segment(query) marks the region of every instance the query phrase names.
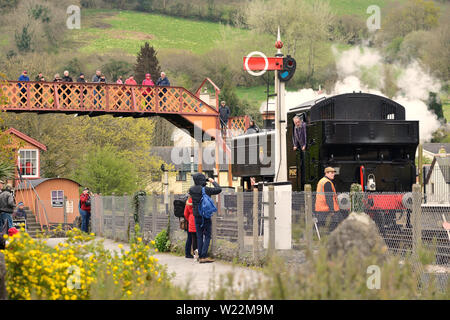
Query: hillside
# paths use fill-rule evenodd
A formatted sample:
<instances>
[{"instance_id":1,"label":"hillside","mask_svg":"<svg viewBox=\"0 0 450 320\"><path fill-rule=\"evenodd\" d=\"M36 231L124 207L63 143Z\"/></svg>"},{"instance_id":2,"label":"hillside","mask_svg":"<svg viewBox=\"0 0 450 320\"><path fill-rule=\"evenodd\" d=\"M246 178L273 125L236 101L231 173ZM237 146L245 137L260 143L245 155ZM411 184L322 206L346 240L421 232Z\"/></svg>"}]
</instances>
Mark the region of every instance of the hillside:
<instances>
[{"instance_id":1,"label":"hillside","mask_svg":"<svg viewBox=\"0 0 450 320\"><path fill-rule=\"evenodd\" d=\"M221 38L223 27L217 23L190 20L154 14L150 14L131 11L105 10L83 10L81 29L68 32L68 38L76 43L79 53L93 53L124 52L128 54L135 55L146 41L153 45L157 50L166 49L173 49L188 50L196 54L203 53L215 46L215 41ZM234 29L240 35L245 35L249 31Z\"/></svg>"}]
</instances>

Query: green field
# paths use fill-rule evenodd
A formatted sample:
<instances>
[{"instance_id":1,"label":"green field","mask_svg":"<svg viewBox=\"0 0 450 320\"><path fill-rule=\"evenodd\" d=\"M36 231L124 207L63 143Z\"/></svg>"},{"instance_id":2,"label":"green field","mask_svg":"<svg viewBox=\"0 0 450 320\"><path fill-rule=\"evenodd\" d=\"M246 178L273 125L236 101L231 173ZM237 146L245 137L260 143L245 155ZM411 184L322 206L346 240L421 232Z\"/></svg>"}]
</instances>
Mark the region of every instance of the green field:
<instances>
[{"instance_id":1,"label":"green field","mask_svg":"<svg viewBox=\"0 0 450 320\"><path fill-rule=\"evenodd\" d=\"M80 52L85 53L103 52L104 53L117 51L135 55L142 45L147 41L157 49L178 49L187 50L197 53L203 53L214 47L221 37L223 26L217 23L196 21L160 15L128 11L104 10L89 10L83 9L82 28L73 32L70 36L76 42ZM234 28L237 36L249 34L248 31Z\"/></svg>"},{"instance_id":2,"label":"green field","mask_svg":"<svg viewBox=\"0 0 450 320\"><path fill-rule=\"evenodd\" d=\"M348 15L353 14L361 16L369 16L366 11L369 6L373 5L377 5L381 8L387 4L390 0L333 0L329 1L330 5L333 10L337 15L341 15L348 14ZM405 0L400 0L403 1Z\"/></svg>"}]
</instances>

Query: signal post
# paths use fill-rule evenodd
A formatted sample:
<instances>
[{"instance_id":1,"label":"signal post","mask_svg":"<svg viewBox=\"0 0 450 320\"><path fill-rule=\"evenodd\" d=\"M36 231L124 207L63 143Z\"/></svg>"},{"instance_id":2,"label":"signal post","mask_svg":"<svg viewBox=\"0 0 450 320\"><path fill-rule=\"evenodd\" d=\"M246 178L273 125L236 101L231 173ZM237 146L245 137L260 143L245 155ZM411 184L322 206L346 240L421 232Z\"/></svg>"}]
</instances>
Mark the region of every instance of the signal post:
<instances>
[{"instance_id":1,"label":"signal post","mask_svg":"<svg viewBox=\"0 0 450 320\"><path fill-rule=\"evenodd\" d=\"M295 59L289 56L284 57L281 51L283 44L280 38L280 31L278 28L277 40L275 44L277 52L274 58L268 58L263 54L259 52L253 52L244 58L244 69L251 74L258 77L268 70L275 71L275 133L274 182L263 186L264 211L265 219L269 218L268 213L270 212L275 215L273 223L264 223L264 234L267 235L275 233L274 241L269 241L269 237L264 237L264 247L267 248L274 245L275 249L292 249L291 234L291 229L292 211L291 207L292 199L292 184L288 181L287 170L287 145L286 141L287 125L287 116L285 102L285 82L291 79L295 72L296 64ZM250 56L258 54L262 57L254 58ZM262 72L257 73L253 70L262 70Z\"/></svg>"}]
</instances>

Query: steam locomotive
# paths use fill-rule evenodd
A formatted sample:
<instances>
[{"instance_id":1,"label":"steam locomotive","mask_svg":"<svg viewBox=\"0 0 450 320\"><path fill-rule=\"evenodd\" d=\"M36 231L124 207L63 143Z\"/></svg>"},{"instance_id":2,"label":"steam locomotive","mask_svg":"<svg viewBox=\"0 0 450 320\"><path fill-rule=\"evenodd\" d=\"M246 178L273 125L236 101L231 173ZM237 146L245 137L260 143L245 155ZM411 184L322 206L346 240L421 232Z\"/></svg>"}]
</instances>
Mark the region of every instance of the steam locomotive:
<instances>
[{"instance_id":1,"label":"steam locomotive","mask_svg":"<svg viewBox=\"0 0 450 320\"><path fill-rule=\"evenodd\" d=\"M405 121L405 107L385 97L363 93L348 93L334 96L304 103L290 110L287 114L287 131L286 135L287 145L287 176L295 191L303 191L305 184L311 184L314 191L318 182L323 176L324 168L330 166L335 168L336 174L334 182L337 192L349 192L351 184L358 183L362 186L364 191L381 192L411 192L412 185L416 180L415 154L419 141L419 130L418 121ZM265 130L261 132L235 137L231 141L234 158L232 168L232 175L242 177L243 184L252 177L259 181L273 181L275 174L273 151L275 147L275 130ZM293 150L294 116L301 117L306 123L307 146L303 156L300 151Z\"/></svg>"}]
</instances>

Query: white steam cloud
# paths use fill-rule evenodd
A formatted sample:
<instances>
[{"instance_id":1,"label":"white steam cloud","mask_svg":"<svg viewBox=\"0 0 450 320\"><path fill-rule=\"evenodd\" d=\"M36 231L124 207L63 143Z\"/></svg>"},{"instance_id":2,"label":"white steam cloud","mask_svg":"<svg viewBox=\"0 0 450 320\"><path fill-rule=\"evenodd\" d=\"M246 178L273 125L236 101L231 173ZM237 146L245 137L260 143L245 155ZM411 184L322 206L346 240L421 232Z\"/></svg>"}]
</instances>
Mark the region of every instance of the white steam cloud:
<instances>
[{"instance_id":1,"label":"white steam cloud","mask_svg":"<svg viewBox=\"0 0 450 320\"><path fill-rule=\"evenodd\" d=\"M406 120L419 120L419 126L420 138L421 142L430 140L433 132L437 130L441 125L434 113L428 110L425 102L428 98L429 92L439 92L441 88L441 84L427 73L423 69L418 62L413 62L405 67L397 64L393 65L393 69L399 73L395 81L398 89L392 100L393 100L405 107ZM384 68L382 55L375 49L359 47L355 47L340 53L333 47L333 52L336 58L336 65L339 77L331 93L327 94L328 96L347 93L358 92L368 93L385 96L382 91L385 85L384 80ZM302 89L296 92L286 92L286 109L288 110L305 102L320 98L325 95L311 89ZM272 99L269 103L269 108L274 108L274 102ZM261 110L265 110L267 104L264 102L261 106Z\"/></svg>"}]
</instances>

